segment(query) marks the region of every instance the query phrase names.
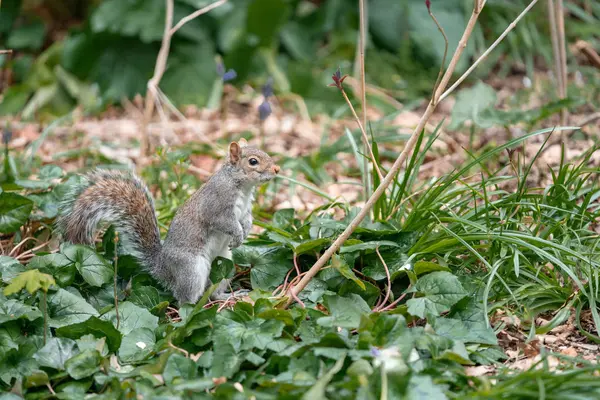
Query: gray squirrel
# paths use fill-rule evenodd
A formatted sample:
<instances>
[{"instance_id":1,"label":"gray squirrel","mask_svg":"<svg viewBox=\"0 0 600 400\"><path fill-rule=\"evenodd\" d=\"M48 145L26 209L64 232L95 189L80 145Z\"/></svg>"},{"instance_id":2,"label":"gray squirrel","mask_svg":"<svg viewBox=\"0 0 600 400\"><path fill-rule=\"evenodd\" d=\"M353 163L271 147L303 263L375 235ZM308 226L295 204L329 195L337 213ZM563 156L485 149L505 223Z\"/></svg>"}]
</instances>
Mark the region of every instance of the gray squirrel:
<instances>
[{"instance_id":1,"label":"gray squirrel","mask_svg":"<svg viewBox=\"0 0 600 400\"><path fill-rule=\"evenodd\" d=\"M72 243L93 244L95 230L100 222L113 223L123 242L132 249L132 254L150 273L154 278L172 292L179 304L196 303L211 284L209 277L212 262L218 256L232 259L231 249L240 246L250 232L252 225L252 209L255 187L274 178L280 169L268 154L249 145L242 139L238 142L230 142L228 155L223 166L198 190L178 210L170 226L165 241L161 243L153 199L147 187L140 178L130 172L95 170L83 176L82 183L77 185L68 193L60 204L56 227L66 240ZM224 279L210 297L216 300L224 299L233 294L227 292L229 281Z\"/></svg>"}]
</instances>

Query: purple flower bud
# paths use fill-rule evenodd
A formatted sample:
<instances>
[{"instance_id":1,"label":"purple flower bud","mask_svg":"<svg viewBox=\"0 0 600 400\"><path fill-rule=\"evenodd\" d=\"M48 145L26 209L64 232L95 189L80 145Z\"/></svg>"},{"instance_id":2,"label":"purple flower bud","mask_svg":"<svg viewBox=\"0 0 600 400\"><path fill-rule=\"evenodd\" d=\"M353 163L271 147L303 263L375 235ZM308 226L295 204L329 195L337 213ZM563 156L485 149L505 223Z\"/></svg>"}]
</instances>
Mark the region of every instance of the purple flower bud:
<instances>
[{"instance_id":1,"label":"purple flower bud","mask_svg":"<svg viewBox=\"0 0 600 400\"><path fill-rule=\"evenodd\" d=\"M237 76L236 70L230 69L222 75L222 78L224 82L226 82L235 79Z\"/></svg>"},{"instance_id":2,"label":"purple flower bud","mask_svg":"<svg viewBox=\"0 0 600 400\"><path fill-rule=\"evenodd\" d=\"M258 108L260 120L265 120L271 113L272 112L271 107L269 103L266 98L265 98Z\"/></svg>"},{"instance_id":3,"label":"purple flower bud","mask_svg":"<svg viewBox=\"0 0 600 400\"><path fill-rule=\"evenodd\" d=\"M429 0L425 0L425 3L428 10L430 13L431 9L430 9L431 7L431 1Z\"/></svg>"},{"instance_id":4,"label":"purple flower bud","mask_svg":"<svg viewBox=\"0 0 600 400\"><path fill-rule=\"evenodd\" d=\"M273 79L270 77L269 77L266 82L264 86L262 88L262 93L265 98L270 98L268 97L273 96Z\"/></svg>"},{"instance_id":5,"label":"purple flower bud","mask_svg":"<svg viewBox=\"0 0 600 400\"><path fill-rule=\"evenodd\" d=\"M346 79L347 75L342 76L340 66L332 76L332 81L333 79L334 83L327 86L331 86L338 87L341 91L343 82Z\"/></svg>"},{"instance_id":6,"label":"purple flower bud","mask_svg":"<svg viewBox=\"0 0 600 400\"><path fill-rule=\"evenodd\" d=\"M377 357L379 357L381 355L381 351L377 348L375 347L371 347L370 351L372 356Z\"/></svg>"},{"instance_id":7,"label":"purple flower bud","mask_svg":"<svg viewBox=\"0 0 600 400\"><path fill-rule=\"evenodd\" d=\"M12 137L12 130L8 127L4 129L2 135L2 140L5 145L8 145Z\"/></svg>"},{"instance_id":8,"label":"purple flower bud","mask_svg":"<svg viewBox=\"0 0 600 400\"><path fill-rule=\"evenodd\" d=\"M225 67L223 63L221 62L217 62L216 69L217 74L222 77L225 73Z\"/></svg>"}]
</instances>

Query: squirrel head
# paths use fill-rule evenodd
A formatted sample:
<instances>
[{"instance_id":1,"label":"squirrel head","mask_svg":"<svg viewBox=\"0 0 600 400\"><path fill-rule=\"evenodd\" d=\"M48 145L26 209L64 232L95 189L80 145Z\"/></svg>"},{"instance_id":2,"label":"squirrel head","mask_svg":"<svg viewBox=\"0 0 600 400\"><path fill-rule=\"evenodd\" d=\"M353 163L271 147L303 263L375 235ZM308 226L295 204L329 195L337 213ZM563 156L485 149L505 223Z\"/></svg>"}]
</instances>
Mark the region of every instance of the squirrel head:
<instances>
[{"instance_id":1,"label":"squirrel head","mask_svg":"<svg viewBox=\"0 0 600 400\"><path fill-rule=\"evenodd\" d=\"M243 176L242 180L253 185L257 185L268 181L274 178L280 170L280 167L274 163L273 159L265 152L253 147L249 146L246 140L242 138L237 142L231 142L229 146L229 153L228 162L239 170Z\"/></svg>"}]
</instances>

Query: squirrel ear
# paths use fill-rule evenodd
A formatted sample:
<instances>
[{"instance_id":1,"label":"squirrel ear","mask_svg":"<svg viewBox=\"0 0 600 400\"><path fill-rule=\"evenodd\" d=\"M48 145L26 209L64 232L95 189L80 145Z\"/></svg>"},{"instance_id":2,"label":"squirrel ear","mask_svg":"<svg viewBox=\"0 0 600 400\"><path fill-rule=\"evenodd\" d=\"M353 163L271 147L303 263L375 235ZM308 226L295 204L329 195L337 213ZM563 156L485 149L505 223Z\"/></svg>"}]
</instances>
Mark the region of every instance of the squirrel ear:
<instances>
[{"instance_id":1,"label":"squirrel ear","mask_svg":"<svg viewBox=\"0 0 600 400\"><path fill-rule=\"evenodd\" d=\"M236 163L240 160L241 156L241 150L240 145L236 142L231 142L229 146L229 154L230 162L232 163Z\"/></svg>"},{"instance_id":2,"label":"squirrel ear","mask_svg":"<svg viewBox=\"0 0 600 400\"><path fill-rule=\"evenodd\" d=\"M244 147L248 146L248 143L246 139L244 138L242 138L238 140L238 142L239 146L243 148Z\"/></svg>"}]
</instances>

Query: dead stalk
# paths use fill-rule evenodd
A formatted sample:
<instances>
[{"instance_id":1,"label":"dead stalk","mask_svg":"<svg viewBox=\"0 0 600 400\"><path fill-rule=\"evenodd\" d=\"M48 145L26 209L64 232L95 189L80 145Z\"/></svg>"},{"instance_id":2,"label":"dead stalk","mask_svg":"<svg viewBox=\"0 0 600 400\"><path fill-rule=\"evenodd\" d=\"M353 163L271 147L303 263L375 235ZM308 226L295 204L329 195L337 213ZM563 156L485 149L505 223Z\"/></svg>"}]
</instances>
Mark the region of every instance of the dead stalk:
<instances>
[{"instance_id":1,"label":"dead stalk","mask_svg":"<svg viewBox=\"0 0 600 400\"><path fill-rule=\"evenodd\" d=\"M155 99L158 95L158 87L166 68L172 36L186 23L199 16L204 14L221 5L227 2L227 0L219 0L183 18L173 27L174 0L166 0L166 9L165 24L162 42L157 58L153 76L148 82L141 131L142 136L141 141L141 157L146 156L150 149L148 126L153 116Z\"/></svg>"},{"instance_id":2,"label":"dead stalk","mask_svg":"<svg viewBox=\"0 0 600 400\"><path fill-rule=\"evenodd\" d=\"M519 15L504 31L496 40L491 46L487 48L484 52L463 74L453 85L440 96L439 101L443 100L455 90L473 71L504 39L516 26L519 21L525 16L538 1L539 0L532 0L531 2Z\"/></svg>"},{"instance_id":3,"label":"dead stalk","mask_svg":"<svg viewBox=\"0 0 600 400\"><path fill-rule=\"evenodd\" d=\"M558 33L558 41L560 57L561 74L562 96L563 99L567 97L567 67L566 44L564 17L564 11L563 0L556 0L556 13ZM564 126L567 122L567 109L563 108L561 115L561 124Z\"/></svg>"},{"instance_id":4,"label":"dead stalk","mask_svg":"<svg viewBox=\"0 0 600 400\"><path fill-rule=\"evenodd\" d=\"M291 288L289 292L291 296L287 298L286 306L289 306L310 281L325 265L354 231L370 211L373 206L394 179L406 160L409 154L413 149L417 141L419 136L433 112L440 97L447 85L465 48L474 28L481 10L485 6L485 1L476 0L473 11L453 56L439 86L416 127L401 153L398 157L381 183L357 215L340 235L305 274L298 284Z\"/></svg>"},{"instance_id":5,"label":"dead stalk","mask_svg":"<svg viewBox=\"0 0 600 400\"><path fill-rule=\"evenodd\" d=\"M386 273L388 285L385 297L381 303L376 306L373 310L374 311L379 311L384 307L390 296L391 292L391 278L390 274L389 269L385 261L381 255L379 251L379 248L377 246L376 251L376 252L378 256L384 267Z\"/></svg>"},{"instance_id":6,"label":"dead stalk","mask_svg":"<svg viewBox=\"0 0 600 400\"><path fill-rule=\"evenodd\" d=\"M361 98L362 120L362 125L361 132L363 136L363 151L365 154L368 149L374 167L379 175L380 180L382 179L382 175L376 162L365 131L364 130L367 125L367 113L366 90L365 65L366 32L366 5L364 0L359 0L359 15L360 19L359 23L360 27L359 32L359 62L361 86L360 85ZM369 163L367 159L363 157L363 180L365 195L365 199L369 198L371 194L371 182L370 175L368 172Z\"/></svg>"}]
</instances>

